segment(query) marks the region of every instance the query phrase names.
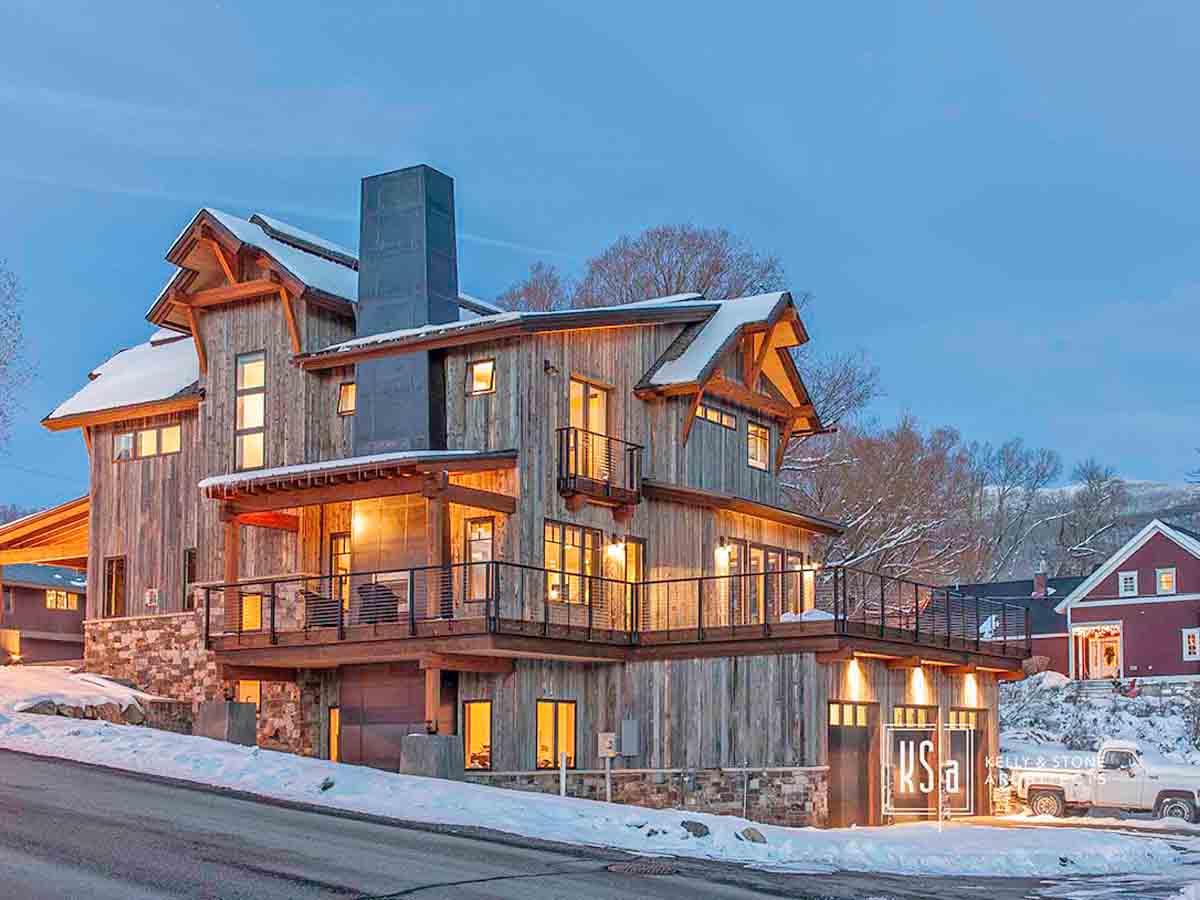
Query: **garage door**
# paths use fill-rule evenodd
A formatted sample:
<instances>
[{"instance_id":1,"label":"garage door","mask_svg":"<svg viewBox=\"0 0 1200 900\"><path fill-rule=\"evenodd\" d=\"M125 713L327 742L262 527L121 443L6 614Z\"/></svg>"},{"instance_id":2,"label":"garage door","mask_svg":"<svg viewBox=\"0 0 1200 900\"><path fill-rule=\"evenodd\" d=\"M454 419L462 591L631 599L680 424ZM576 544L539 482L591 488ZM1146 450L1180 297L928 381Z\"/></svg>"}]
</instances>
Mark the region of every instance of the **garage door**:
<instances>
[{"instance_id":1,"label":"garage door","mask_svg":"<svg viewBox=\"0 0 1200 900\"><path fill-rule=\"evenodd\" d=\"M402 736L412 733L425 733L424 710L424 677L416 662L400 662L343 667L340 671L340 758L342 762L369 766L394 771L398 770Z\"/></svg>"}]
</instances>

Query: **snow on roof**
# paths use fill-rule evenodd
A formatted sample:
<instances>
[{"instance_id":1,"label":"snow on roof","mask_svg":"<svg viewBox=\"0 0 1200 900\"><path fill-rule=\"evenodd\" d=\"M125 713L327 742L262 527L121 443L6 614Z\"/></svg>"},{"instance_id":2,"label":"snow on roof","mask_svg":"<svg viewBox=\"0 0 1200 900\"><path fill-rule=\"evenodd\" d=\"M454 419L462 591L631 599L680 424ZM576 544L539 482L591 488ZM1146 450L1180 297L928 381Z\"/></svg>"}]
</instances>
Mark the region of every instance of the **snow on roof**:
<instances>
[{"instance_id":1,"label":"snow on roof","mask_svg":"<svg viewBox=\"0 0 1200 900\"><path fill-rule=\"evenodd\" d=\"M759 295L722 301L714 315L709 318L679 356L664 363L650 378L649 384L658 386L693 382L699 379L705 367L733 335L743 326L767 320L787 292L773 292Z\"/></svg>"},{"instance_id":2,"label":"snow on roof","mask_svg":"<svg viewBox=\"0 0 1200 900\"><path fill-rule=\"evenodd\" d=\"M272 237L259 225L225 212L211 208L203 209L241 241L263 250L306 285L331 295L354 301L358 299L358 272L353 268L306 251ZM295 233L300 230L285 226Z\"/></svg>"},{"instance_id":3,"label":"snow on roof","mask_svg":"<svg viewBox=\"0 0 1200 900\"><path fill-rule=\"evenodd\" d=\"M265 480L319 473L331 474L342 469L354 469L366 466L407 462L447 460L509 454L513 451L449 450L410 450L335 459L313 463L298 464L203 478L198 484L198 488L229 487Z\"/></svg>"},{"instance_id":4,"label":"snow on roof","mask_svg":"<svg viewBox=\"0 0 1200 900\"><path fill-rule=\"evenodd\" d=\"M190 339L156 343L150 341L119 352L88 375L91 381L47 416L47 420L169 399L197 383L199 376L199 366L194 344Z\"/></svg>"},{"instance_id":5,"label":"snow on roof","mask_svg":"<svg viewBox=\"0 0 1200 900\"><path fill-rule=\"evenodd\" d=\"M494 314L463 317L461 306L459 320L455 322L431 324L417 327L384 332L355 338L315 351L314 355L326 355L342 353L377 344L405 342L457 332L469 332L477 328L488 328L499 324L534 323L564 316L602 319L609 314L634 308L644 312L652 312L658 309L677 309L681 308L716 309L721 305L716 301L708 301L698 294L681 294L634 303L602 307L545 311L501 311ZM465 297L467 301L472 302L473 298Z\"/></svg>"},{"instance_id":6,"label":"snow on roof","mask_svg":"<svg viewBox=\"0 0 1200 900\"><path fill-rule=\"evenodd\" d=\"M306 244L335 258L352 267L357 266L358 260L354 251L300 228L261 213L256 212L248 220L253 224L260 224L268 233L275 232L272 236L289 243L294 242L300 245ZM308 250L304 246L298 248Z\"/></svg>"},{"instance_id":7,"label":"snow on roof","mask_svg":"<svg viewBox=\"0 0 1200 900\"><path fill-rule=\"evenodd\" d=\"M464 293L460 291L457 299L459 303L460 307L473 308L478 312L486 313L501 313L505 311L502 307L492 303Z\"/></svg>"}]
</instances>

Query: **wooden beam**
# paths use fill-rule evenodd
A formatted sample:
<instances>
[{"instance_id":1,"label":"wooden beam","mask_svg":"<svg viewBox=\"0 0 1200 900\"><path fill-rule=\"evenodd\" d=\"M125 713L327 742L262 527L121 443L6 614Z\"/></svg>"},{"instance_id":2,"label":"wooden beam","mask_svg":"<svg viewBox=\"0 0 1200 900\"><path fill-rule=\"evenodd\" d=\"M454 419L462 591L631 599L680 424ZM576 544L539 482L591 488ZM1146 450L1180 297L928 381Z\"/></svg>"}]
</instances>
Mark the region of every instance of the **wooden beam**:
<instances>
[{"instance_id":1,"label":"wooden beam","mask_svg":"<svg viewBox=\"0 0 1200 900\"><path fill-rule=\"evenodd\" d=\"M282 304L291 342L293 353L298 354L302 352L300 339L296 321L291 303L290 296L285 288L279 286L278 293Z\"/></svg>"},{"instance_id":2,"label":"wooden beam","mask_svg":"<svg viewBox=\"0 0 1200 900\"><path fill-rule=\"evenodd\" d=\"M172 300L179 305L197 308L205 308L277 293L280 285L276 282L266 278L251 280L231 285L198 291L188 294L175 294Z\"/></svg>"},{"instance_id":3,"label":"wooden beam","mask_svg":"<svg viewBox=\"0 0 1200 900\"><path fill-rule=\"evenodd\" d=\"M90 427L85 425L81 429L86 448L90 459L93 452L93 440Z\"/></svg>"},{"instance_id":4,"label":"wooden beam","mask_svg":"<svg viewBox=\"0 0 1200 900\"><path fill-rule=\"evenodd\" d=\"M647 498L713 509L727 510L800 528L806 530L835 536L843 533L844 528L838 524L772 505L702 489L644 479L642 483L642 493Z\"/></svg>"},{"instance_id":5,"label":"wooden beam","mask_svg":"<svg viewBox=\"0 0 1200 900\"><path fill-rule=\"evenodd\" d=\"M256 527L281 530L298 533L300 529L300 517L273 511L264 512L246 513L237 516L237 521L241 524Z\"/></svg>"},{"instance_id":6,"label":"wooden beam","mask_svg":"<svg viewBox=\"0 0 1200 900\"><path fill-rule=\"evenodd\" d=\"M219 680L226 681L252 680L266 682L295 682L297 675L297 669L266 666L237 665L226 663L219 663Z\"/></svg>"},{"instance_id":7,"label":"wooden beam","mask_svg":"<svg viewBox=\"0 0 1200 900\"><path fill-rule=\"evenodd\" d=\"M829 664L847 662L854 658L854 652L852 648L848 647L841 647L836 650L828 652L817 653L815 656L816 662L822 664Z\"/></svg>"},{"instance_id":8,"label":"wooden beam","mask_svg":"<svg viewBox=\"0 0 1200 900\"><path fill-rule=\"evenodd\" d=\"M83 557L87 557L89 550L87 541L62 543L54 543L24 548L0 550L0 565L49 562L61 559L73 559Z\"/></svg>"},{"instance_id":9,"label":"wooden beam","mask_svg":"<svg viewBox=\"0 0 1200 900\"><path fill-rule=\"evenodd\" d=\"M516 498L505 494L461 485L450 484L443 490L448 502L459 505L475 507L512 515L516 510Z\"/></svg>"},{"instance_id":10,"label":"wooden beam","mask_svg":"<svg viewBox=\"0 0 1200 900\"><path fill-rule=\"evenodd\" d=\"M268 494L240 497L229 501L234 515L241 515L246 513L265 512L299 507L406 494L419 493L424 483L424 478L410 476L330 485L292 490L279 490Z\"/></svg>"},{"instance_id":11,"label":"wooden beam","mask_svg":"<svg viewBox=\"0 0 1200 900\"><path fill-rule=\"evenodd\" d=\"M918 656L909 656L898 659L891 659L886 663L887 669L908 669L906 670L916 669L921 667L921 658Z\"/></svg>"},{"instance_id":12,"label":"wooden beam","mask_svg":"<svg viewBox=\"0 0 1200 900\"><path fill-rule=\"evenodd\" d=\"M197 310L190 306L186 306L184 309L192 334L198 359L199 367L199 371L201 375L207 375L207 358L204 344L199 328L199 316Z\"/></svg>"},{"instance_id":13,"label":"wooden beam","mask_svg":"<svg viewBox=\"0 0 1200 900\"><path fill-rule=\"evenodd\" d=\"M446 654L436 653L420 657L419 666L422 670L435 669L453 671L498 674L508 674L514 672L514 663L512 657L476 656L460 654Z\"/></svg>"},{"instance_id":14,"label":"wooden beam","mask_svg":"<svg viewBox=\"0 0 1200 900\"><path fill-rule=\"evenodd\" d=\"M228 284L233 285L238 283L238 279L235 275L223 249L217 241L210 237L205 237L201 240L208 245L217 259L220 266L227 280Z\"/></svg>"},{"instance_id":15,"label":"wooden beam","mask_svg":"<svg viewBox=\"0 0 1200 900\"><path fill-rule=\"evenodd\" d=\"M425 717L426 727L429 733L437 733L439 712L441 705L441 670L437 668L425 668Z\"/></svg>"},{"instance_id":16,"label":"wooden beam","mask_svg":"<svg viewBox=\"0 0 1200 900\"><path fill-rule=\"evenodd\" d=\"M789 419L795 417L815 417L815 411L810 403L794 406L765 394L752 390L717 373L710 380L706 386L706 391L713 395L750 408L779 419Z\"/></svg>"},{"instance_id":17,"label":"wooden beam","mask_svg":"<svg viewBox=\"0 0 1200 900\"><path fill-rule=\"evenodd\" d=\"M792 417L784 423L781 429L780 436L776 452L775 469L775 474L778 475L781 470L784 460L787 447L795 428L799 421L799 417Z\"/></svg>"},{"instance_id":18,"label":"wooden beam","mask_svg":"<svg viewBox=\"0 0 1200 900\"><path fill-rule=\"evenodd\" d=\"M758 353L753 357L753 361L745 379L745 384L750 390L755 391L758 379L771 346L771 341L781 321L777 320L763 333L762 344ZM752 348L753 336L749 336L750 345Z\"/></svg>"},{"instance_id":19,"label":"wooden beam","mask_svg":"<svg viewBox=\"0 0 1200 900\"><path fill-rule=\"evenodd\" d=\"M697 412L701 404L707 385L701 385L697 390L695 395L689 406L687 417L683 424L682 435L682 446L686 447L690 432L696 418Z\"/></svg>"},{"instance_id":20,"label":"wooden beam","mask_svg":"<svg viewBox=\"0 0 1200 900\"><path fill-rule=\"evenodd\" d=\"M241 528L236 519L223 522L223 573L225 582L231 584L239 579L240 560L240 534ZM224 604L225 613L227 617L234 608L237 597L237 588L230 587L225 590Z\"/></svg>"},{"instance_id":21,"label":"wooden beam","mask_svg":"<svg viewBox=\"0 0 1200 900\"><path fill-rule=\"evenodd\" d=\"M977 671L977 666L973 664L968 664L964 665L959 665L946 668L947 674L956 675L960 675L975 674Z\"/></svg>"},{"instance_id":22,"label":"wooden beam","mask_svg":"<svg viewBox=\"0 0 1200 900\"><path fill-rule=\"evenodd\" d=\"M198 408L201 399L199 395L192 395L186 397L136 404L95 412L42 420L42 425L50 431L60 431L85 425L98 425L135 418L145 418Z\"/></svg>"}]
</instances>

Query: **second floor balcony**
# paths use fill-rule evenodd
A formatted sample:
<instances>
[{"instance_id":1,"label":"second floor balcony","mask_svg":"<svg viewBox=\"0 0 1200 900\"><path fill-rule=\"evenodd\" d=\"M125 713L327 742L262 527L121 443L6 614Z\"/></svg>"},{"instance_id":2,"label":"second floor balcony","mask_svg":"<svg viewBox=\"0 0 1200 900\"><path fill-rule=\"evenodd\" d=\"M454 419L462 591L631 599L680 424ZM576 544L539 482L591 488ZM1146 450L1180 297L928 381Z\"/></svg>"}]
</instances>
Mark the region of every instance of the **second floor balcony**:
<instances>
[{"instance_id":1,"label":"second floor balcony","mask_svg":"<svg viewBox=\"0 0 1200 900\"><path fill-rule=\"evenodd\" d=\"M573 426L557 429L557 481L559 493L570 500L594 502L620 510L629 509L641 501L643 446Z\"/></svg>"},{"instance_id":2,"label":"second floor balcony","mask_svg":"<svg viewBox=\"0 0 1200 900\"><path fill-rule=\"evenodd\" d=\"M503 561L493 561L327 576L296 576L200 586L207 641L219 652L374 642L442 641L459 637L501 635L544 642L573 642L561 655L623 655L595 648L625 648L634 654L684 646L834 637L911 648L914 655L933 650L1020 661L1031 653L1025 607L967 596L959 592L842 567L673 578L630 582ZM559 654L551 643L542 643L547 656Z\"/></svg>"}]
</instances>

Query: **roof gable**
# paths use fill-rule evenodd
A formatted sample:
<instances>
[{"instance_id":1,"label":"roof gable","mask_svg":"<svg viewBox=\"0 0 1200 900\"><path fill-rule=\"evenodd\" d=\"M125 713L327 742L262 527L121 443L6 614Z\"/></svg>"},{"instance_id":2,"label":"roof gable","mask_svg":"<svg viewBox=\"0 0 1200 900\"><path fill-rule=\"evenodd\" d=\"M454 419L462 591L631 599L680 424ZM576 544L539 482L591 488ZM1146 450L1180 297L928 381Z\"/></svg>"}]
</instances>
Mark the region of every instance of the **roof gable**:
<instances>
[{"instance_id":1,"label":"roof gable","mask_svg":"<svg viewBox=\"0 0 1200 900\"><path fill-rule=\"evenodd\" d=\"M1157 535L1163 536L1194 557L1200 560L1200 540L1183 530L1171 526L1155 518L1106 560L1104 564L1089 576L1055 607L1056 612L1063 612L1089 595L1101 583L1119 569L1121 565Z\"/></svg>"}]
</instances>

